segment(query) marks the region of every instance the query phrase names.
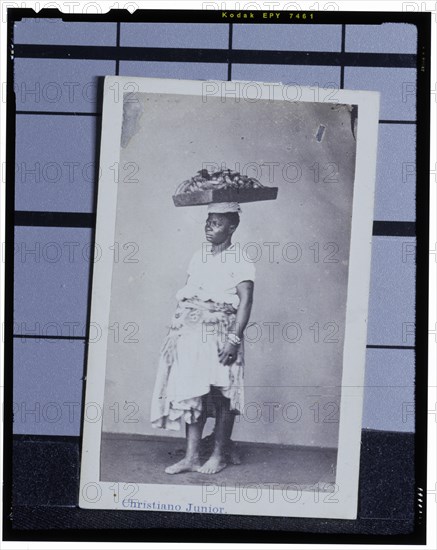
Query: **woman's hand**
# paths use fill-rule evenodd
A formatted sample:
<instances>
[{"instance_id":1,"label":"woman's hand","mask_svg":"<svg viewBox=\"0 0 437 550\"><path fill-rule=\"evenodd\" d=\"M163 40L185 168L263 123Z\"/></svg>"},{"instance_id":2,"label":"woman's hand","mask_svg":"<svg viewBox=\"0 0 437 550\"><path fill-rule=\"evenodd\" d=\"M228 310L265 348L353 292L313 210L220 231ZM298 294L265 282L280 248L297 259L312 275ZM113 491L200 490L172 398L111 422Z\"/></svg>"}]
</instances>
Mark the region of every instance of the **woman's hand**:
<instances>
[{"instance_id":1,"label":"woman's hand","mask_svg":"<svg viewBox=\"0 0 437 550\"><path fill-rule=\"evenodd\" d=\"M230 365L235 362L237 355L238 347L240 346L231 343L227 342L219 353L219 361L225 366Z\"/></svg>"}]
</instances>

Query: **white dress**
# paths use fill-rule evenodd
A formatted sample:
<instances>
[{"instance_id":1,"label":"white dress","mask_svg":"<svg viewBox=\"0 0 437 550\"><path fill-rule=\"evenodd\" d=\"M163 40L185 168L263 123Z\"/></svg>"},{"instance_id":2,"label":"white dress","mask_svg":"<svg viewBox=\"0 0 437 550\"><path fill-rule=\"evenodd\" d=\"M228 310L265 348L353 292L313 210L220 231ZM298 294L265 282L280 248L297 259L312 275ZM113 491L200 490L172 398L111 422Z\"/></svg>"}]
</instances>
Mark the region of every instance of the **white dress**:
<instances>
[{"instance_id":1,"label":"white dress","mask_svg":"<svg viewBox=\"0 0 437 550\"><path fill-rule=\"evenodd\" d=\"M235 316L239 303L236 287L241 281L255 281L255 265L241 255L238 245L234 244L217 255L211 255L211 245L206 245L195 253L190 262L188 270L189 277L186 285L176 293L178 304L170 325L168 334L162 346L157 375L152 399L151 422L156 427L171 429L180 429L182 419L187 423L196 422L202 411L202 396L208 394L212 386L219 388L223 395L230 399L230 408L236 411L241 411L244 404L244 342L239 346L236 360L229 367L220 363L218 353L226 342L226 335L235 322Z\"/></svg>"}]
</instances>

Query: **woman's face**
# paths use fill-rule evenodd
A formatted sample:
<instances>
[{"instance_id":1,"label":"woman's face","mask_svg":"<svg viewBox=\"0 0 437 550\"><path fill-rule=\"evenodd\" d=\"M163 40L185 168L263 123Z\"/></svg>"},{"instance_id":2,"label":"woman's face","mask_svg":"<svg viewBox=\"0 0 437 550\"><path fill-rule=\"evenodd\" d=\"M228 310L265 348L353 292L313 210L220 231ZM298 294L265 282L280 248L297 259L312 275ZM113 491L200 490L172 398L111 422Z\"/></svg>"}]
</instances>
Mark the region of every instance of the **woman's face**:
<instances>
[{"instance_id":1,"label":"woman's face","mask_svg":"<svg viewBox=\"0 0 437 550\"><path fill-rule=\"evenodd\" d=\"M206 240L211 243L216 245L221 244L233 233L233 227L231 223L227 217L223 215L214 213L209 213L205 225L205 230Z\"/></svg>"}]
</instances>

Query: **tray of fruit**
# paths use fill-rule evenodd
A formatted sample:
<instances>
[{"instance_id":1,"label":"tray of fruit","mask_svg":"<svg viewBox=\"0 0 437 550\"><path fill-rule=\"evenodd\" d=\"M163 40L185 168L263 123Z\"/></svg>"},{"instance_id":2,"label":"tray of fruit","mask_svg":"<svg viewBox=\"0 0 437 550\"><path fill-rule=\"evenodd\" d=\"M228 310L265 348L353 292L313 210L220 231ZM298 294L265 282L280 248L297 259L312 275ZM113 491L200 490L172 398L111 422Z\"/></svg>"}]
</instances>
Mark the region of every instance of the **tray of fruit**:
<instances>
[{"instance_id":1,"label":"tray of fruit","mask_svg":"<svg viewBox=\"0 0 437 550\"><path fill-rule=\"evenodd\" d=\"M252 202L266 200L276 200L278 192L278 187L268 187L261 184L257 179L241 174L237 171L225 170L210 173L207 169L202 169L192 178L181 183L177 188L173 196L174 206L183 206L202 205L219 202Z\"/></svg>"}]
</instances>

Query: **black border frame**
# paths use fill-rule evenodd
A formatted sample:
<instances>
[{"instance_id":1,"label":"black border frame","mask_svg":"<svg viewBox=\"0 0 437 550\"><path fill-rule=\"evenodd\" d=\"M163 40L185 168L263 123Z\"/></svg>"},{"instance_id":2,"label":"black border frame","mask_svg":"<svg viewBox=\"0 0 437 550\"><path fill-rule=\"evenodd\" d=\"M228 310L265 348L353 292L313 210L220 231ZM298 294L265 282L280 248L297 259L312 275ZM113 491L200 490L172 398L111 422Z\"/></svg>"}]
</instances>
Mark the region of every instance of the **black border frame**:
<instances>
[{"instance_id":1,"label":"black border frame","mask_svg":"<svg viewBox=\"0 0 437 550\"><path fill-rule=\"evenodd\" d=\"M376 24L384 22L404 22L416 25L418 32L417 73L416 223L408 222L403 223L378 221L374 223L374 235L416 236L416 344L405 348L415 350L416 379L415 394L416 409L415 454L415 527L413 533L405 535L356 534L340 532L315 533L273 530L268 525L269 517L258 517L257 521L264 524L266 530L214 529L197 528L139 529L79 529L18 530L13 527L12 486L12 441L13 329L13 298L14 226L24 225L94 227L96 214L67 214L61 213L15 212L14 186L15 154L15 119L17 114L13 86L13 58L22 55L28 57L31 53L25 45L13 46L13 23L25 17L50 18L61 18L66 21L113 22L174 22L231 23L221 18L221 10L137 10L132 14L124 10L112 10L105 14L62 14L58 10L44 9L37 14L31 8L8 8L7 95L6 193L5 256L5 358L4 458L3 537L7 541L55 540L61 541L164 542L217 542L377 544L426 544L427 397L428 327L429 214L430 110L431 13L314 11L315 17L310 24ZM68 53L74 58L97 54L96 48L71 46L31 47L34 57L51 57ZM118 39L116 47L110 47L108 51L118 64L125 50L131 55L145 55L145 48L120 48ZM398 66L416 66L410 55L396 55ZM228 49L219 53L229 64L228 76L230 80L233 55ZM387 60L386 54L370 54L369 63ZM343 52L331 54L339 59L341 67L350 55ZM261 24L266 22L260 18L248 23L243 20L233 21L244 24ZM357 54L356 62L365 62L366 54ZM217 59L208 58L208 50L200 50L200 54L213 62ZM280 61L285 62L280 52L272 52ZM169 55L180 55L181 50L171 51ZM279 21L274 24L287 24L289 21ZM151 56L163 53L150 51ZM225 526L227 517L223 516L222 521ZM259 56L255 62L263 62ZM239 12L228 10L228 14Z\"/></svg>"}]
</instances>

